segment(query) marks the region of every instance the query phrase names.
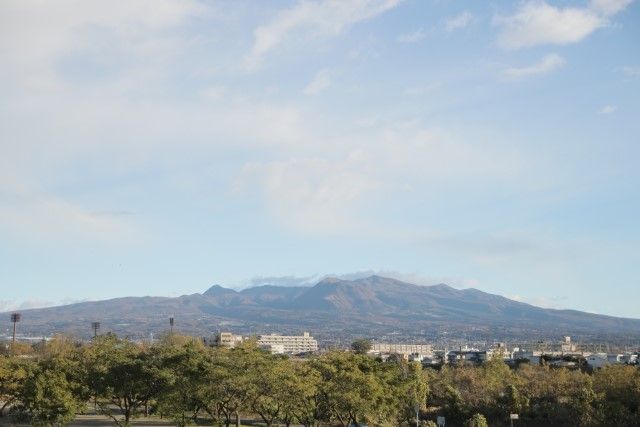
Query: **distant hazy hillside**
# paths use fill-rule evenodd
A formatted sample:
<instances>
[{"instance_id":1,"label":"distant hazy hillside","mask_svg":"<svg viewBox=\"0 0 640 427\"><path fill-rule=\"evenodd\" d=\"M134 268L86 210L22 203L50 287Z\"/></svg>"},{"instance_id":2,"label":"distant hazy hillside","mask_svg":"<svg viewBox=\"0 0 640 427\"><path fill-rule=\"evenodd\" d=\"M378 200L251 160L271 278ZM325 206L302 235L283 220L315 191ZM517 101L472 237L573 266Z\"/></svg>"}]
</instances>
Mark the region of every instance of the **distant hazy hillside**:
<instances>
[{"instance_id":1,"label":"distant hazy hillside","mask_svg":"<svg viewBox=\"0 0 640 427\"><path fill-rule=\"evenodd\" d=\"M335 341L357 335L374 337L388 335L396 338L431 339L457 338L476 339L521 339L550 338L568 334L595 339L604 336L633 340L640 339L640 320L619 318L568 310L544 309L473 289L458 290L446 285L420 286L378 276L355 280L324 279L312 287L295 287L261 286L238 291L215 285L202 294L187 295L175 298L147 297L129 297L96 302L87 302L58 307L23 311L23 321L18 329L32 334L70 332L85 336L90 334L90 321L101 321L104 331L114 331L122 335L140 336L166 331L168 316L175 316L177 328L184 332L206 336L219 329L229 329L241 332L297 332L309 330L325 341Z\"/></svg>"}]
</instances>

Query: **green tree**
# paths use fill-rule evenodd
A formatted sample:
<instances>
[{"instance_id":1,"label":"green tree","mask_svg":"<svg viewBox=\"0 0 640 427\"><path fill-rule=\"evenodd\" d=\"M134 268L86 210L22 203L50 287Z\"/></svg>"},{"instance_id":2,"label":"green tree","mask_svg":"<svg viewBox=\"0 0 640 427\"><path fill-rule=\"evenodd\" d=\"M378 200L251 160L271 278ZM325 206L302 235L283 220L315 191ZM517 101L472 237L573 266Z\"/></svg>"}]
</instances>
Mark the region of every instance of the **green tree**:
<instances>
[{"instance_id":1,"label":"green tree","mask_svg":"<svg viewBox=\"0 0 640 427\"><path fill-rule=\"evenodd\" d=\"M97 402L100 412L112 418L117 425L124 426L130 425L131 419L138 415L139 409L147 405L150 400L159 396L161 391L167 387L170 381L170 376L163 370L159 359L153 354L143 350L137 345L127 340L122 340L112 336L102 336L93 342L87 354L88 372L89 381L97 398ZM113 410L114 405L119 411Z\"/></svg>"},{"instance_id":2,"label":"green tree","mask_svg":"<svg viewBox=\"0 0 640 427\"><path fill-rule=\"evenodd\" d=\"M371 350L372 346L371 342L369 340L365 339L358 339L354 341L353 341L351 345L352 350L356 353L359 354L365 354Z\"/></svg>"},{"instance_id":3,"label":"green tree","mask_svg":"<svg viewBox=\"0 0 640 427\"><path fill-rule=\"evenodd\" d=\"M602 424L608 423L612 425L640 425L640 371L637 367L624 365L610 365L596 371L593 376L593 387L596 394L603 397L599 403L598 416Z\"/></svg>"},{"instance_id":4,"label":"green tree","mask_svg":"<svg viewBox=\"0 0 640 427\"><path fill-rule=\"evenodd\" d=\"M321 399L320 390L321 374L311 363L295 363L293 366L294 377L292 382L289 387L290 394L287 397L284 404L282 421L288 426L294 419L305 427L313 427L322 417Z\"/></svg>"},{"instance_id":5,"label":"green tree","mask_svg":"<svg viewBox=\"0 0 640 427\"><path fill-rule=\"evenodd\" d=\"M258 348L254 342L249 341L243 343L239 346L230 350L222 348L211 353L211 357L207 364L204 374L205 381L198 393L198 398L204 410L214 419L223 418L225 426L229 426L234 418L237 426L240 422L240 412L246 409L249 404L253 391L250 374L256 369L256 364L267 354Z\"/></svg>"},{"instance_id":6,"label":"green tree","mask_svg":"<svg viewBox=\"0 0 640 427\"><path fill-rule=\"evenodd\" d=\"M462 391L467 395L471 394L473 384L476 384L476 377L472 375L474 371L469 371L476 368L442 366L441 370L437 372L430 371L430 381L432 382L430 400L430 404L443 415L452 423L457 424L462 424L465 419L469 416L466 403L463 398Z\"/></svg>"},{"instance_id":7,"label":"green tree","mask_svg":"<svg viewBox=\"0 0 640 427\"><path fill-rule=\"evenodd\" d=\"M194 422L201 407L198 397L198 391L202 384L206 361L207 352L201 343L192 340L187 342L169 343L162 342L151 350L159 362L161 369L165 372L166 384L165 388L159 391L157 398L158 411L162 414L170 418L179 426L184 426Z\"/></svg>"},{"instance_id":8,"label":"green tree","mask_svg":"<svg viewBox=\"0 0 640 427\"><path fill-rule=\"evenodd\" d=\"M335 421L344 427L350 424L357 426L363 423L369 422L381 424L385 421L384 398L385 392L375 373L375 361L369 357L351 353L333 352L325 355L314 361L314 365L321 375L320 390L324 416L326 421Z\"/></svg>"},{"instance_id":9,"label":"green tree","mask_svg":"<svg viewBox=\"0 0 640 427\"><path fill-rule=\"evenodd\" d=\"M286 411L286 403L290 395L294 390L296 379L290 360L279 357L274 357L270 355L264 355L264 357L254 365L254 369L250 374L250 381L252 385L250 400L252 410L261 417L267 427L270 427L276 420L286 418L290 424L290 418L293 414Z\"/></svg>"},{"instance_id":10,"label":"green tree","mask_svg":"<svg viewBox=\"0 0 640 427\"><path fill-rule=\"evenodd\" d=\"M522 365L518 372L518 379L522 384L520 388L529 401L528 410L523 411L523 418L532 423L539 425L551 424L556 425L579 426L591 425L599 418L596 410L599 406L599 399L593 388L591 377L583 372L564 369L553 369L547 366L539 367Z\"/></svg>"},{"instance_id":11,"label":"green tree","mask_svg":"<svg viewBox=\"0 0 640 427\"><path fill-rule=\"evenodd\" d=\"M481 413L476 413L469 419L465 422L465 427L488 427L488 423L484 415L480 414Z\"/></svg>"},{"instance_id":12,"label":"green tree","mask_svg":"<svg viewBox=\"0 0 640 427\"><path fill-rule=\"evenodd\" d=\"M19 394L23 387L28 375L32 368L30 366L33 362L16 358L0 356L0 417L5 416L5 410L10 409L17 401Z\"/></svg>"},{"instance_id":13,"label":"green tree","mask_svg":"<svg viewBox=\"0 0 640 427\"><path fill-rule=\"evenodd\" d=\"M72 390L72 386L68 381L64 371L56 368L52 365L43 364L31 365L24 383L17 397L18 402L14 410L21 416L29 419L32 425L66 425L74 418L76 413L81 409L83 402L77 399Z\"/></svg>"},{"instance_id":14,"label":"green tree","mask_svg":"<svg viewBox=\"0 0 640 427\"><path fill-rule=\"evenodd\" d=\"M380 363L377 370L379 378L383 385L384 389L389 391L385 395L386 407L388 412L387 417L395 420L397 424L406 423L410 425L415 425L416 416L419 411L426 409L426 403L428 391L429 390L426 376L423 371L420 363L416 362L409 363L400 358L396 360L384 362Z\"/></svg>"},{"instance_id":15,"label":"green tree","mask_svg":"<svg viewBox=\"0 0 640 427\"><path fill-rule=\"evenodd\" d=\"M444 391L444 395L442 401L444 408L445 415L450 419L455 420L459 420L463 419L466 411L461 393L452 385L446 385Z\"/></svg>"},{"instance_id":16,"label":"green tree","mask_svg":"<svg viewBox=\"0 0 640 427\"><path fill-rule=\"evenodd\" d=\"M506 388L504 392L504 396L500 399L501 401L502 411L506 414L511 414L513 413L520 414L527 410L529 405L529 400L526 396L521 394L518 389L514 384L509 384Z\"/></svg>"}]
</instances>

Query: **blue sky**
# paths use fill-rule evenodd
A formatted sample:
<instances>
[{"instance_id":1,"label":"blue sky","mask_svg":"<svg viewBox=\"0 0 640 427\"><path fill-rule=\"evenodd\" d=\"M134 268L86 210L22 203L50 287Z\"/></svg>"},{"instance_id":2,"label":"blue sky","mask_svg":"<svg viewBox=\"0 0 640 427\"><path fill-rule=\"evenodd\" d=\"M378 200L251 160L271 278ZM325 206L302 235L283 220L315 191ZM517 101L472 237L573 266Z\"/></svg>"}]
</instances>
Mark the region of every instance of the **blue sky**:
<instances>
[{"instance_id":1,"label":"blue sky","mask_svg":"<svg viewBox=\"0 0 640 427\"><path fill-rule=\"evenodd\" d=\"M424 284L445 282L457 287L473 287L546 307L569 308L640 318L637 302L640 228L640 140L640 5L629 0L487 2L442 0L242 1L151 0L42 2L19 0L0 3L0 253L1 310L128 295L175 295L200 292L215 283L236 287L265 282L312 281L321 275L374 271Z\"/></svg>"}]
</instances>

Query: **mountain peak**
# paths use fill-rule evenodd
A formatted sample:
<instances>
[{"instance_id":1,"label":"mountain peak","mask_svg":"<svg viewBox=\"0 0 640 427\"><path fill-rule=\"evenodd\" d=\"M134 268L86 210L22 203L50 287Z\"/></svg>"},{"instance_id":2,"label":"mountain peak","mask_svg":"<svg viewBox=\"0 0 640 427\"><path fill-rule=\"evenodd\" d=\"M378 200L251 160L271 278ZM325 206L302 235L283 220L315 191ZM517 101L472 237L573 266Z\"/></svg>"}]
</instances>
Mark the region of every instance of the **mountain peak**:
<instances>
[{"instance_id":1,"label":"mountain peak","mask_svg":"<svg viewBox=\"0 0 640 427\"><path fill-rule=\"evenodd\" d=\"M481 337L496 339L494 331L498 331L500 337L509 336L518 338L567 334L593 336L603 332L640 337L640 320L616 318L572 311L561 311L544 309L473 289L459 290L444 284L421 286L382 276L372 275L354 280L326 277L313 287L293 287L263 286L237 291L215 284L202 294L187 295L175 298L123 298L105 301L80 303L67 306L26 311L22 327L29 333L55 333L74 325L69 331L86 331L86 319L99 319L117 333L144 335L163 327L158 322L158 314L182 313L180 324L185 330L200 333L210 329L214 325L234 325L239 328L260 325L273 329L299 328L302 324L326 337L353 334L385 335L394 330L411 337L419 331L431 331L434 340L443 334L465 336L475 332Z\"/></svg>"},{"instance_id":2,"label":"mountain peak","mask_svg":"<svg viewBox=\"0 0 640 427\"><path fill-rule=\"evenodd\" d=\"M203 295L212 296L235 294L236 292L237 291L227 288L223 287L220 285L216 284L212 286L209 289L203 293Z\"/></svg>"},{"instance_id":3,"label":"mountain peak","mask_svg":"<svg viewBox=\"0 0 640 427\"><path fill-rule=\"evenodd\" d=\"M334 276L327 276L318 282L317 285L330 284L334 284L344 282L346 281L344 280Z\"/></svg>"}]
</instances>

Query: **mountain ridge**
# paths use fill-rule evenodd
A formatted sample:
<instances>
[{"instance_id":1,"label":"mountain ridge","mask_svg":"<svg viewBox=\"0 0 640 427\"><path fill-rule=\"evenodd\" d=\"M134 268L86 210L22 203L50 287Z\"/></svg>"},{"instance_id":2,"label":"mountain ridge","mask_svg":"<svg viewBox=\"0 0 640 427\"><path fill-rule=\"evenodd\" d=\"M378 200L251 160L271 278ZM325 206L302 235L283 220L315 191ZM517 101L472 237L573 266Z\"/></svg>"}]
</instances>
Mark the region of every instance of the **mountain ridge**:
<instances>
[{"instance_id":1,"label":"mountain ridge","mask_svg":"<svg viewBox=\"0 0 640 427\"><path fill-rule=\"evenodd\" d=\"M393 332L400 336L423 336L431 338L458 336L503 337L524 338L565 335L596 336L616 335L640 338L640 320L567 310L547 309L472 288L457 289L445 284L423 286L375 275L351 281L328 276L312 286L277 286L270 284L237 290L215 284L203 292L175 297L127 297L38 309L24 310L20 330L30 333L70 332L86 336L88 321L101 321L105 328L121 334L140 336L165 330L167 316L175 317L185 332L204 336L220 328L232 327L239 330L284 332L311 329L330 340L333 335L353 336L364 333L384 335Z\"/></svg>"}]
</instances>

